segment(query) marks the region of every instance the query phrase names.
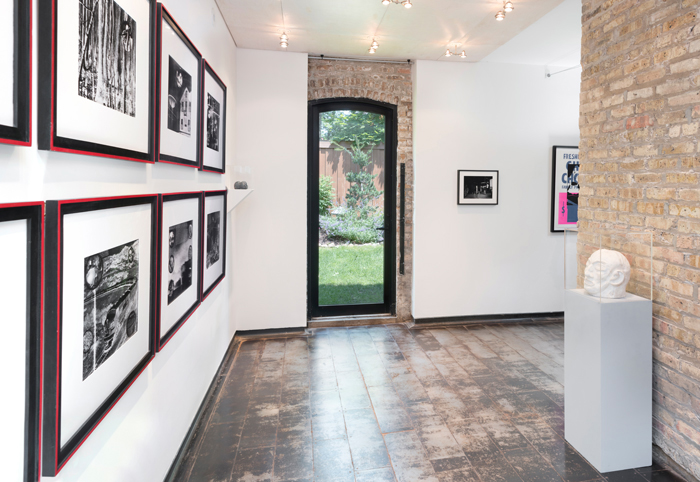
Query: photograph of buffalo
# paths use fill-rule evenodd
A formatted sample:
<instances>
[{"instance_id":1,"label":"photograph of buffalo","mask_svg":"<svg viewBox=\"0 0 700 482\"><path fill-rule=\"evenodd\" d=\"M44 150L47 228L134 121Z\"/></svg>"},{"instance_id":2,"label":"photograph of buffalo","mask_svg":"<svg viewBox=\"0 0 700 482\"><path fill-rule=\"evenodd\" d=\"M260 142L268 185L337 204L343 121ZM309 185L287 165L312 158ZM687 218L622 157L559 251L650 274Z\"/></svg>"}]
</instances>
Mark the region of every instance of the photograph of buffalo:
<instances>
[{"instance_id":1,"label":"photograph of buffalo","mask_svg":"<svg viewBox=\"0 0 700 482\"><path fill-rule=\"evenodd\" d=\"M83 381L116 352L138 329L138 280L139 270L138 239L85 258L84 262Z\"/></svg>"},{"instance_id":2,"label":"photograph of buffalo","mask_svg":"<svg viewBox=\"0 0 700 482\"><path fill-rule=\"evenodd\" d=\"M79 60L78 91L79 96L135 118L136 109L136 21L113 0L80 0L78 5L79 15L78 29L79 33L78 51Z\"/></svg>"},{"instance_id":3,"label":"photograph of buffalo","mask_svg":"<svg viewBox=\"0 0 700 482\"><path fill-rule=\"evenodd\" d=\"M191 133L192 105L192 76L187 72L169 55L168 90L168 129L189 137Z\"/></svg>"},{"instance_id":4,"label":"photograph of buffalo","mask_svg":"<svg viewBox=\"0 0 700 482\"><path fill-rule=\"evenodd\" d=\"M207 247L206 256L206 267L208 268L219 260L220 256L220 223L221 215L220 210L207 214L207 230L206 249Z\"/></svg>"},{"instance_id":5,"label":"photograph of buffalo","mask_svg":"<svg viewBox=\"0 0 700 482\"><path fill-rule=\"evenodd\" d=\"M207 107L207 147L215 151L219 152L220 113L220 103L213 97L209 94L207 94L208 98Z\"/></svg>"},{"instance_id":6,"label":"photograph of buffalo","mask_svg":"<svg viewBox=\"0 0 700 482\"><path fill-rule=\"evenodd\" d=\"M192 245L193 229L193 221L189 221L169 227L168 284L168 303L169 305L192 285L193 265L193 249Z\"/></svg>"}]
</instances>

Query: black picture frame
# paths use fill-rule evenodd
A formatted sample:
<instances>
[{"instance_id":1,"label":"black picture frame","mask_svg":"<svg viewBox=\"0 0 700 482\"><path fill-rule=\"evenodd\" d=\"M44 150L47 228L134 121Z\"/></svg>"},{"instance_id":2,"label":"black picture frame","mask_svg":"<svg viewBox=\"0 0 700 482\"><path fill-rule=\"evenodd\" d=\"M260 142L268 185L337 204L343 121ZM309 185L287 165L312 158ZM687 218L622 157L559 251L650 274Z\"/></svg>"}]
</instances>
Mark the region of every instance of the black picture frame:
<instances>
[{"instance_id":1,"label":"black picture frame","mask_svg":"<svg viewBox=\"0 0 700 482\"><path fill-rule=\"evenodd\" d=\"M200 154L201 162L200 171L209 172L224 174L226 165L226 133L227 101L227 90L226 86L221 79L212 68L206 59L202 59L203 68L202 73L200 107L201 105L200 124L201 131L200 138ZM205 118L208 122L208 115L204 115L205 103L205 96L207 92L206 85L206 73L209 73L223 91L223 104L221 107L221 119L219 128L221 132L221 145L222 167L220 168L205 165L205 158L204 151L206 143L205 126Z\"/></svg>"},{"instance_id":2,"label":"black picture frame","mask_svg":"<svg viewBox=\"0 0 700 482\"><path fill-rule=\"evenodd\" d=\"M39 10L39 60L38 64L39 74L38 139L39 150L44 150L80 154L148 163L153 163L153 120L154 116L153 99L153 76L156 5L156 0L142 0L149 4L150 13L148 27L149 56L148 91L136 93L138 97L145 95L148 99L148 150L138 151L112 145L86 141L58 135L57 104L57 68L58 20L58 0L47 0Z\"/></svg>"},{"instance_id":3,"label":"black picture frame","mask_svg":"<svg viewBox=\"0 0 700 482\"><path fill-rule=\"evenodd\" d=\"M577 231L577 223L566 229L562 228L563 224L558 219L564 198L559 203L557 197L561 194L565 194L567 203L566 214L568 216L569 202L567 190L563 192L557 186L564 182L562 178L559 183L559 178L564 175L567 169L565 165L563 166L558 164L558 152L565 149L570 150L576 150L575 175L576 177L574 181L578 187L578 177L579 165L578 152L579 146L566 146L556 145L552 147L552 167L551 190L550 213L550 233L557 233L566 232L566 230ZM576 204L577 210L575 218L578 222L578 192L576 192ZM568 159L562 159L562 162Z\"/></svg>"},{"instance_id":4,"label":"black picture frame","mask_svg":"<svg viewBox=\"0 0 700 482\"><path fill-rule=\"evenodd\" d=\"M15 120L14 125L0 125L0 143L24 146L32 145L31 134L32 83L32 0L14 0L15 15L14 20L14 39L13 52L15 60L13 76L14 82L13 96L14 102L14 114Z\"/></svg>"},{"instance_id":5,"label":"black picture frame","mask_svg":"<svg viewBox=\"0 0 700 482\"><path fill-rule=\"evenodd\" d=\"M158 258L156 333L156 351L161 351L197 309L201 305L202 281L201 270L202 248L202 235L204 196L202 190L193 192L188 192L164 194L159 195L159 203ZM166 254L162 248L165 229L163 212L167 202L197 198L199 204L197 212L199 226L196 232L198 239L198 252L192 254L197 257L199 265L194 273L197 277L195 286L196 300L188 307L168 330L163 331L161 327L162 321L162 293L166 282L161 276Z\"/></svg>"},{"instance_id":6,"label":"black picture frame","mask_svg":"<svg viewBox=\"0 0 700 482\"><path fill-rule=\"evenodd\" d=\"M202 132L201 128L202 118L201 100L202 94L202 55L172 16L162 4L158 2L156 22L156 38L155 47L156 51L155 86L155 123L154 127L155 145L155 158L157 162L167 163L193 167L199 169L201 165L202 155L201 157ZM179 38L196 58L198 65L196 75L198 82L198 92L193 92L193 96L200 104L196 110L198 125L196 132L196 160L194 161L181 157L161 153L161 125L163 121L161 114L162 96L168 94L161 91L161 86L163 71L162 46L163 22L167 22Z\"/></svg>"},{"instance_id":7,"label":"black picture frame","mask_svg":"<svg viewBox=\"0 0 700 482\"><path fill-rule=\"evenodd\" d=\"M27 293L26 308L27 318L25 360L25 405L24 438L22 442L24 447L24 482L35 482L39 480L40 458L40 449L39 445L41 420L42 373L43 357L41 349L43 333L43 319L42 304L44 255L43 251L44 233L44 202L31 202L27 203L0 204L0 223L22 220L27 220Z\"/></svg>"},{"instance_id":8,"label":"black picture frame","mask_svg":"<svg viewBox=\"0 0 700 482\"><path fill-rule=\"evenodd\" d=\"M155 357L155 279L157 264L158 194L116 197L55 201L47 201L45 223L45 278L52 281L45 284L44 293L45 345L44 350L45 368L43 405L42 474L46 477L55 477L114 406ZM148 331L148 349L144 355L91 415L83 423L73 436L61 447L61 412L62 394L61 357L63 325L63 312L62 293L63 287L64 217L75 214L140 205L150 206L151 219L150 234L150 274L148 319L145 327Z\"/></svg>"},{"instance_id":9,"label":"black picture frame","mask_svg":"<svg viewBox=\"0 0 700 482\"><path fill-rule=\"evenodd\" d=\"M457 183L457 205L498 205L499 201L499 170L458 170ZM478 178L491 178L489 186L484 187L486 193L472 193L468 195L465 190L464 180L469 177ZM479 197L481 194L486 195L487 192L491 197Z\"/></svg>"},{"instance_id":10,"label":"black picture frame","mask_svg":"<svg viewBox=\"0 0 700 482\"><path fill-rule=\"evenodd\" d=\"M207 287L204 286L204 278L206 250L205 245L206 235L204 227L205 223L202 222L202 249L200 250L202 254L200 261L200 276L202 288L201 300L202 302L212 293L225 277L226 271L227 232L227 205L228 189L222 190L204 191L204 202L202 208L202 221L204 221L206 213L206 199L210 197L223 196L222 224L220 228L222 232L222 244L221 248L222 268L222 273Z\"/></svg>"}]
</instances>

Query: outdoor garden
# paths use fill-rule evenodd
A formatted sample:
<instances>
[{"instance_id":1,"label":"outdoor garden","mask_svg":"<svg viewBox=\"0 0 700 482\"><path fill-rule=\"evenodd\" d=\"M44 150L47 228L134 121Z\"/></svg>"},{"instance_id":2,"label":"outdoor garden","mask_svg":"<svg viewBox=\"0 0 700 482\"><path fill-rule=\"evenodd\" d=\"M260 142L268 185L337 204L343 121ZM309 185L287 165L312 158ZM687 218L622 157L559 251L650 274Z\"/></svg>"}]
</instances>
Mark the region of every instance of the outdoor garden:
<instances>
[{"instance_id":1,"label":"outdoor garden","mask_svg":"<svg viewBox=\"0 0 700 482\"><path fill-rule=\"evenodd\" d=\"M385 120L380 114L357 111L331 111L320 114L321 144L319 190L319 305L329 305L371 303L382 303L384 292L383 283L384 245L383 179L384 157Z\"/></svg>"}]
</instances>

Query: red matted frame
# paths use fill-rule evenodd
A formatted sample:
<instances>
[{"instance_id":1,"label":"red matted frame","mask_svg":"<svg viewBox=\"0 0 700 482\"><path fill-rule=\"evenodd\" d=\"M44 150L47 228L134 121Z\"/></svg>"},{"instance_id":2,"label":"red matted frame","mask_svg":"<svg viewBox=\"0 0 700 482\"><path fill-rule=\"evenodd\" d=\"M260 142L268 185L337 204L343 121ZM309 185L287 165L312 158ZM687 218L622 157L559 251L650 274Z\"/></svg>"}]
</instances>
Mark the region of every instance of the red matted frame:
<instances>
[{"instance_id":1,"label":"red matted frame","mask_svg":"<svg viewBox=\"0 0 700 482\"><path fill-rule=\"evenodd\" d=\"M27 237L28 241L27 258L27 329L26 350L25 437L23 442L25 456L23 482L38 482L40 472L41 414L43 351L43 278L44 258L43 254L44 236L44 202L31 202L30 203L0 204L0 223L27 219Z\"/></svg>"},{"instance_id":2,"label":"red matted frame","mask_svg":"<svg viewBox=\"0 0 700 482\"><path fill-rule=\"evenodd\" d=\"M202 233L203 245L201 250L202 256L200 260L200 278L202 281L202 293L201 298L202 303L220 283L225 278L226 266L227 236L227 189L223 190L211 191L204 191L204 202L202 208ZM223 201L222 224L221 228L222 232L222 246L220 247L222 260L222 274L208 287L204 287L204 265L206 237L204 230L204 218L206 215L206 201L208 197L223 196Z\"/></svg>"},{"instance_id":3,"label":"red matted frame","mask_svg":"<svg viewBox=\"0 0 700 482\"><path fill-rule=\"evenodd\" d=\"M57 135L56 104L56 49L58 28L57 23L57 0L46 0L39 10L39 30L43 33L39 37L39 65L38 147L42 150L47 150L149 163L154 163L152 148L145 152L136 151L119 147L63 137ZM148 27L149 51L151 58L149 62L149 90L138 95L148 95L149 114L148 118L149 140L148 145L153 146L153 79L154 49L156 6L156 0L142 0L150 4L150 19ZM99 118L94 120L99 123Z\"/></svg>"},{"instance_id":4,"label":"red matted frame","mask_svg":"<svg viewBox=\"0 0 700 482\"><path fill-rule=\"evenodd\" d=\"M14 89L15 125L10 126L0 124L0 143L25 146L31 145L32 81L32 6L33 2L29 0L14 0L15 18L14 28L15 32L14 56L16 60L14 72Z\"/></svg>"},{"instance_id":5,"label":"red matted frame","mask_svg":"<svg viewBox=\"0 0 700 482\"><path fill-rule=\"evenodd\" d=\"M43 412L42 475L46 477L55 477L149 364L155 356L154 341L155 309L155 275L157 264L158 194L102 198L56 201L47 201L46 206L45 276L48 281L44 288L44 316L46 328L45 333L44 356L46 361L45 370L43 406L47 408ZM151 211L150 248L151 254L148 322L143 324L149 331L149 349L124 379L120 381L114 390L84 422L80 428L64 445L60 446L61 388L61 355L63 324L62 311L63 249L63 216L137 205L150 205Z\"/></svg>"},{"instance_id":6,"label":"red matted frame","mask_svg":"<svg viewBox=\"0 0 700 482\"><path fill-rule=\"evenodd\" d=\"M204 58L202 61L201 94L200 104L201 108L200 119L201 119L200 126L201 131L200 138L201 139L200 146L201 170L205 172L219 173L221 174L225 173L226 161L226 125L227 103L227 90L226 86L221 79L215 72ZM204 113L205 98L206 90L205 73L209 73L215 81L222 89L224 94L221 116L220 128L221 136L221 144L222 166L221 168L204 165L204 150L206 142L206 133L205 126L207 117Z\"/></svg>"},{"instance_id":7,"label":"red matted frame","mask_svg":"<svg viewBox=\"0 0 700 482\"><path fill-rule=\"evenodd\" d=\"M202 282L201 269L202 245L203 205L203 191L192 192L172 193L159 195L159 220L158 242L157 297L156 334L156 350L161 351L165 346L199 307L201 303L201 286ZM193 259L195 255L199 261L199 266L196 272L197 279L193 287L196 291L196 300L179 318L177 322L166 332L162 333L160 328L162 312L161 301L162 289L169 289L163 286L166 281L160 279L162 269L166 254L162 248L163 234L167 228L163 224L163 214L164 206L169 202L186 199L197 199L199 203L198 215L199 229L197 229L198 243L198 253L193 253Z\"/></svg>"},{"instance_id":8,"label":"red matted frame","mask_svg":"<svg viewBox=\"0 0 700 482\"><path fill-rule=\"evenodd\" d=\"M156 53L155 76L155 107L154 143L155 161L199 168L201 164L201 136L202 112L201 108L202 76L202 55L162 4L158 2L156 18L156 36L155 47ZM161 84L163 72L162 53L162 45L163 21L166 21L184 44L197 59L198 63L198 71L195 78L199 79L198 86L199 92L193 92L193 96L200 104L197 109L198 123L196 145L197 159L194 161L174 156L162 154L160 150L161 114Z\"/></svg>"}]
</instances>

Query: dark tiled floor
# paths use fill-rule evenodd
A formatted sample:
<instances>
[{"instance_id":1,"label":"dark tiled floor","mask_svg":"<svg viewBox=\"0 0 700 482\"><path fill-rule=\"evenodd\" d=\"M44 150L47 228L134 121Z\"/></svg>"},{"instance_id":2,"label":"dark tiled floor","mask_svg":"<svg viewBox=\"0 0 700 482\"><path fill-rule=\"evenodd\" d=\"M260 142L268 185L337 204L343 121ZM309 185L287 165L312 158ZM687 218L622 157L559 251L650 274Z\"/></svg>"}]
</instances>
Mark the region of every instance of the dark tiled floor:
<instances>
[{"instance_id":1,"label":"dark tiled floor","mask_svg":"<svg viewBox=\"0 0 700 482\"><path fill-rule=\"evenodd\" d=\"M563 323L410 329L403 325L316 329L303 336L243 342L200 429L190 445L176 478L177 482L331 482L604 482L668 482L685 480L660 466L601 475L564 441L563 346Z\"/></svg>"}]
</instances>

